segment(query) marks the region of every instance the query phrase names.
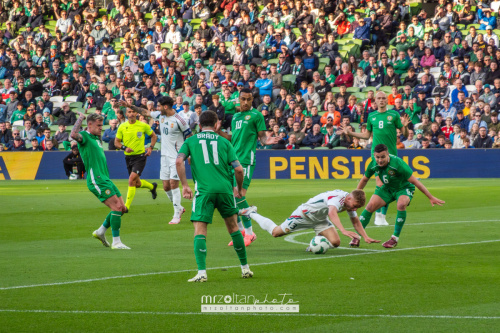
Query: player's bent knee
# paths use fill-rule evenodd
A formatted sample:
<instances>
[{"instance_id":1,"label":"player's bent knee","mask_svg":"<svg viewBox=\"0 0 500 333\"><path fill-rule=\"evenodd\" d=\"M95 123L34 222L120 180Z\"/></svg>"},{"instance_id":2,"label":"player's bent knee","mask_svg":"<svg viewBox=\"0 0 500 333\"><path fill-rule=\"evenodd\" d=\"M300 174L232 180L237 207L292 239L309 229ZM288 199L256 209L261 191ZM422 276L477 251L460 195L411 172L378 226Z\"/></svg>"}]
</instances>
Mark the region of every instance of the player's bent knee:
<instances>
[{"instance_id":1,"label":"player's bent knee","mask_svg":"<svg viewBox=\"0 0 500 333\"><path fill-rule=\"evenodd\" d=\"M336 240L332 242L330 242L333 247L335 248L339 247L341 243L340 239L338 240Z\"/></svg>"}]
</instances>

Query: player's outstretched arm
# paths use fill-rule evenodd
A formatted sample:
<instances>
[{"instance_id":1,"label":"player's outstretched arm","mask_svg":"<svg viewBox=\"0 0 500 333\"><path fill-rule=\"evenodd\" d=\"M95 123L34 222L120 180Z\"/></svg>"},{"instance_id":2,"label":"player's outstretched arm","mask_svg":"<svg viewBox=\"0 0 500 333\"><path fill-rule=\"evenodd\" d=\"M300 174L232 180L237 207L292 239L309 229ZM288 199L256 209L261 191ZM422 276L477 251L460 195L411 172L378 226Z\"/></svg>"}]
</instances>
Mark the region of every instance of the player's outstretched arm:
<instances>
[{"instance_id":1,"label":"player's outstretched arm","mask_svg":"<svg viewBox=\"0 0 500 333\"><path fill-rule=\"evenodd\" d=\"M359 182L357 188L359 190L363 190L367 183L368 183L369 179L369 178L364 175L363 176L362 178Z\"/></svg>"},{"instance_id":2,"label":"player's outstretched arm","mask_svg":"<svg viewBox=\"0 0 500 333\"><path fill-rule=\"evenodd\" d=\"M416 177L412 175L408 180L409 182L413 184L424 194L428 197L432 206L436 204L440 206L442 206L446 202L433 196L427 189Z\"/></svg>"},{"instance_id":3,"label":"player's outstretched arm","mask_svg":"<svg viewBox=\"0 0 500 333\"><path fill-rule=\"evenodd\" d=\"M187 157L184 153L179 153L177 158L176 161L176 166L177 172L183 188L183 198L191 200L193 196L193 195L192 191L188 184L186 174L185 165L184 161L188 158Z\"/></svg>"},{"instance_id":4,"label":"player's outstretched arm","mask_svg":"<svg viewBox=\"0 0 500 333\"><path fill-rule=\"evenodd\" d=\"M345 127L345 128L340 125L339 126L336 133L337 135L341 135L343 133L349 136L367 140L368 139L371 137L372 132L368 131L367 131L363 133L352 132L348 127Z\"/></svg>"},{"instance_id":5,"label":"player's outstretched arm","mask_svg":"<svg viewBox=\"0 0 500 333\"><path fill-rule=\"evenodd\" d=\"M352 217L351 220L353 226L358 233L362 236L366 243L379 243L382 241L370 238L367 234L360 221L358 217Z\"/></svg>"},{"instance_id":6,"label":"player's outstretched arm","mask_svg":"<svg viewBox=\"0 0 500 333\"><path fill-rule=\"evenodd\" d=\"M336 207L334 206L329 206L329 211L328 216L330 220L342 234L348 237L353 238L358 238L359 240L359 235L354 232L350 231L347 231L343 226L338 216L338 211Z\"/></svg>"},{"instance_id":7,"label":"player's outstretched arm","mask_svg":"<svg viewBox=\"0 0 500 333\"><path fill-rule=\"evenodd\" d=\"M81 125L83 121L86 117L83 113L79 112L79 117L74 125L74 126L70 134L70 137L76 141L80 143L81 143L83 139L81 134L79 133L81 129Z\"/></svg>"},{"instance_id":8,"label":"player's outstretched arm","mask_svg":"<svg viewBox=\"0 0 500 333\"><path fill-rule=\"evenodd\" d=\"M259 139L261 143L263 146L276 144L278 143L280 139L279 137L275 137L267 136L267 135L266 131L259 131L258 134Z\"/></svg>"},{"instance_id":9,"label":"player's outstretched arm","mask_svg":"<svg viewBox=\"0 0 500 333\"><path fill-rule=\"evenodd\" d=\"M124 107L129 108L142 115L150 117L151 116L151 112L149 110L142 108L137 107L124 101L121 101L121 100L117 102L120 107Z\"/></svg>"}]
</instances>

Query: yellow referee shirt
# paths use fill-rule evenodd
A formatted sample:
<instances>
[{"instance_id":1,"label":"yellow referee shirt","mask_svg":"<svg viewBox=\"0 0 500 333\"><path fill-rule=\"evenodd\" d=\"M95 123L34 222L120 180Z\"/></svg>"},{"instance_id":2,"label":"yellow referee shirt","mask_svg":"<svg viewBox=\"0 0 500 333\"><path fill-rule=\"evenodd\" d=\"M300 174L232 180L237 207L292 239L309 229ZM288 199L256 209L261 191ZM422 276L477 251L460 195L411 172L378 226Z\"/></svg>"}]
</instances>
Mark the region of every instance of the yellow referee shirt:
<instances>
[{"instance_id":1,"label":"yellow referee shirt","mask_svg":"<svg viewBox=\"0 0 500 333\"><path fill-rule=\"evenodd\" d=\"M137 120L135 123L131 124L127 121L119 126L116 136L126 147L133 149L133 152L130 153L124 152L125 155L139 155L145 153L145 134L150 135L154 132L149 125Z\"/></svg>"}]
</instances>

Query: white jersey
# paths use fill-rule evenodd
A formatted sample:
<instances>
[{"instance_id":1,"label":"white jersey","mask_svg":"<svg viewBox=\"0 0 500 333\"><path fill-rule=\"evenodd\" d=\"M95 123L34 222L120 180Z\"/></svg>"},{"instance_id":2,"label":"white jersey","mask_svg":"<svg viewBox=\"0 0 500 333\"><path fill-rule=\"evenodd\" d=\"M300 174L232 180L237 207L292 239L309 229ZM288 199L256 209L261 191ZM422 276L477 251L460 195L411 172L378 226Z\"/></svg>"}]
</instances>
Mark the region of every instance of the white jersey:
<instances>
[{"instance_id":1,"label":"white jersey","mask_svg":"<svg viewBox=\"0 0 500 333\"><path fill-rule=\"evenodd\" d=\"M334 206L339 213L345 211L345 200L349 193L341 190L334 190L321 193L310 199L299 207L301 210L303 217L315 222L323 222L328 220L329 206ZM351 217L356 217L357 215L355 211L347 213Z\"/></svg>"},{"instance_id":2,"label":"white jersey","mask_svg":"<svg viewBox=\"0 0 500 333\"><path fill-rule=\"evenodd\" d=\"M154 120L158 120L160 124L161 138L161 155L174 160L177 158L178 151L184 142L186 136L190 134L191 130L188 124L180 115L176 114L172 116L162 116L160 111L151 111L151 116Z\"/></svg>"}]
</instances>

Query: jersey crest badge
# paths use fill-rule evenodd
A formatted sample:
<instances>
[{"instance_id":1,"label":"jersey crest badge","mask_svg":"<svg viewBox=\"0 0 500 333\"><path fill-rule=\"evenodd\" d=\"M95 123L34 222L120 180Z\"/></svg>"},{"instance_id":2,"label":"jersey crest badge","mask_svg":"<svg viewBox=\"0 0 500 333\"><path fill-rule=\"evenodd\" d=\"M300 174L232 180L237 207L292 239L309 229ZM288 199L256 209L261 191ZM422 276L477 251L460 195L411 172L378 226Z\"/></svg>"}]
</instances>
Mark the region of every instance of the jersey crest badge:
<instances>
[{"instance_id":1,"label":"jersey crest badge","mask_svg":"<svg viewBox=\"0 0 500 333\"><path fill-rule=\"evenodd\" d=\"M105 192L106 195L110 195L111 191L108 189L106 189Z\"/></svg>"},{"instance_id":2,"label":"jersey crest badge","mask_svg":"<svg viewBox=\"0 0 500 333\"><path fill-rule=\"evenodd\" d=\"M374 117L373 116L372 121L375 121L377 119Z\"/></svg>"},{"instance_id":3,"label":"jersey crest badge","mask_svg":"<svg viewBox=\"0 0 500 333\"><path fill-rule=\"evenodd\" d=\"M164 123L165 122L165 118L162 117L161 119L161 123Z\"/></svg>"},{"instance_id":4,"label":"jersey crest badge","mask_svg":"<svg viewBox=\"0 0 500 333\"><path fill-rule=\"evenodd\" d=\"M174 123L171 123L170 126L172 128L174 128Z\"/></svg>"},{"instance_id":5,"label":"jersey crest badge","mask_svg":"<svg viewBox=\"0 0 500 333\"><path fill-rule=\"evenodd\" d=\"M392 116L388 116L387 119L388 121L392 121L393 117Z\"/></svg>"},{"instance_id":6,"label":"jersey crest badge","mask_svg":"<svg viewBox=\"0 0 500 333\"><path fill-rule=\"evenodd\" d=\"M396 173L392 170L389 170L388 173L390 176L394 176L395 174Z\"/></svg>"},{"instance_id":7,"label":"jersey crest badge","mask_svg":"<svg viewBox=\"0 0 500 333\"><path fill-rule=\"evenodd\" d=\"M245 120L249 120L251 117L252 116L249 115L245 116Z\"/></svg>"},{"instance_id":8,"label":"jersey crest badge","mask_svg":"<svg viewBox=\"0 0 500 333\"><path fill-rule=\"evenodd\" d=\"M141 132L137 132L137 137L140 138L141 138L143 133Z\"/></svg>"}]
</instances>

